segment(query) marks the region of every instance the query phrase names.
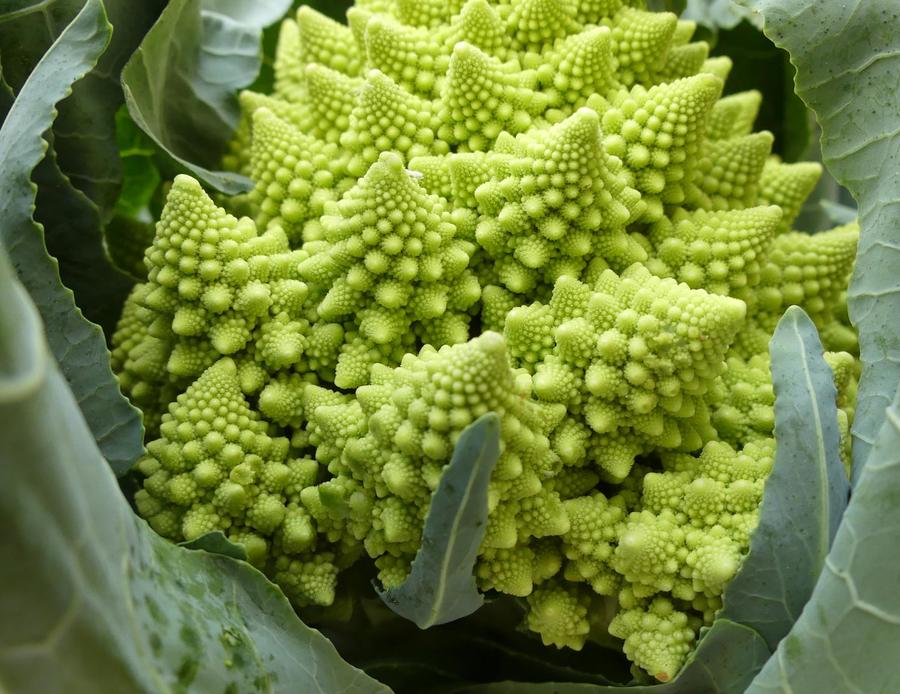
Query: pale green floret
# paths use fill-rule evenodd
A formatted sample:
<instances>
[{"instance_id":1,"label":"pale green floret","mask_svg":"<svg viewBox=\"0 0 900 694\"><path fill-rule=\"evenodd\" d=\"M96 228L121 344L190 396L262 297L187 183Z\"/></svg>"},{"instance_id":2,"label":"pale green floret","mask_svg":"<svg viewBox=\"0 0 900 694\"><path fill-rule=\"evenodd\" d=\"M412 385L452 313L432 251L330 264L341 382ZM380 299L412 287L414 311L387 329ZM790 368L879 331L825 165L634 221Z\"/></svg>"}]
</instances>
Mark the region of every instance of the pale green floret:
<instances>
[{"instance_id":1,"label":"pale green floret","mask_svg":"<svg viewBox=\"0 0 900 694\"><path fill-rule=\"evenodd\" d=\"M477 47L484 52L505 61L513 56L514 52L508 45L505 26L496 9L488 0L468 0L446 29L439 35L450 53L455 45L460 42L465 42Z\"/></svg>"},{"instance_id":2,"label":"pale green floret","mask_svg":"<svg viewBox=\"0 0 900 694\"><path fill-rule=\"evenodd\" d=\"M452 16L458 13L463 5L463 0L396 0L395 9L397 16L406 24L431 28L435 28L450 21Z\"/></svg>"},{"instance_id":3,"label":"pale green floret","mask_svg":"<svg viewBox=\"0 0 900 694\"><path fill-rule=\"evenodd\" d=\"M847 290L843 289L837 300L832 306L832 315L834 319L820 328L819 333L825 348L832 351L848 352L858 358L860 349L857 330L850 322L847 299ZM845 281L849 287L852 271Z\"/></svg>"},{"instance_id":4,"label":"pale green floret","mask_svg":"<svg viewBox=\"0 0 900 694\"><path fill-rule=\"evenodd\" d=\"M761 280L748 307L747 323L735 342L736 352L745 358L765 351L778 320L788 306L797 305L802 307L820 330L837 321L833 310L846 286L846 279L854 264L859 236L859 226L856 222L812 235L799 232L783 233L775 237L761 271Z\"/></svg>"},{"instance_id":5,"label":"pale green floret","mask_svg":"<svg viewBox=\"0 0 900 694\"><path fill-rule=\"evenodd\" d=\"M600 491L589 495L576 497L563 502L570 521L570 530L563 535L563 552L566 559L565 576L568 581L582 581L589 584L594 592L601 595L616 595L621 582L621 576L612 569L611 561L619 533L622 529L625 513L624 506L615 499L609 501Z\"/></svg>"},{"instance_id":6,"label":"pale green floret","mask_svg":"<svg viewBox=\"0 0 900 694\"><path fill-rule=\"evenodd\" d=\"M260 228L280 226L295 246L303 240L314 240L321 237L321 228L318 221L322 214L326 203L338 199L354 182L344 171L347 161L339 147L309 136L267 108L260 108L253 111L252 124L251 169L255 187L247 197L248 202L256 214L256 221Z\"/></svg>"},{"instance_id":7,"label":"pale green floret","mask_svg":"<svg viewBox=\"0 0 900 694\"><path fill-rule=\"evenodd\" d=\"M385 16L375 16L366 24L365 37L366 53L369 65L381 71L408 92L428 98L438 95L450 61L449 51L434 37L431 31L399 23Z\"/></svg>"},{"instance_id":8,"label":"pale green floret","mask_svg":"<svg viewBox=\"0 0 900 694\"><path fill-rule=\"evenodd\" d=\"M760 353L746 361L736 356L731 356L727 361L727 369L718 382L711 396L712 420L720 439L736 446L769 438L774 435L775 414L774 410L775 396L772 384L768 354ZM837 394L838 419L841 436L841 449L842 459L849 474L850 460L850 428L854 418L857 386L860 373L860 362L851 353L826 351L823 355L833 372Z\"/></svg>"},{"instance_id":9,"label":"pale green floret","mask_svg":"<svg viewBox=\"0 0 900 694\"><path fill-rule=\"evenodd\" d=\"M565 404L570 416L580 418L592 431L590 446L594 462L610 480L620 481L627 476L636 455L656 448L694 450L714 438L705 398L716 376L725 369L724 356L745 316L745 305L741 301L692 289L673 280L655 278L642 266L634 265L620 277L610 270L603 272L593 289L569 277L558 280L548 306L535 305L509 313L506 331L511 353L521 365L534 370L534 393L539 400ZM527 318L520 318L520 311L529 311Z\"/></svg>"},{"instance_id":10,"label":"pale green floret","mask_svg":"<svg viewBox=\"0 0 900 694\"><path fill-rule=\"evenodd\" d=\"M509 174L482 184L475 193L482 216L476 231L477 242L495 260L499 281L514 293L539 293L546 290L562 275L580 276L590 257L615 244L623 245L632 261L644 260L646 255L641 247L630 243L624 232L625 225L632 219L638 200L637 192L626 187L619 162L607 156L602 148L598 115L585 107L549 130L536 133L518 143L519 152L508 160Z\"/></svg>"},{"instance_id":11,"label":"pale green floret","mask_svg":"<svg viewBox=\"0 0 900 694\"><path fill-rule=\"evenodd\" d=\"M309 255L303 250L292 250L281 226L271 225L261 236L250 218L237 219L216 205L193 178L178 175L170 191L151 246L146 251L147 282L134 290L112 343L117 351L115 366L136 402L147 407L152 426L156 406L138 383L158 384L159 388L180 390L223 355L233 356L241 367L241 381L251 393L263 387L268 377L289 368L327 375L334 370L334 354L322 355L323 332L311 333L307 284L300 279L298 267ZM260 370L253 374L243 366L249 362Z\"/></svg>"},{"instance_id":12,"label":"pale green floret","mask_svg":"<svg viewBox=\"0 0 900 694\"><path fill-rule=\"evenodd\" d=\"M721 440L737 447L751 441L772 437L774 429L774 408L775 396L770 372L768 354L759 354L746 361L734 356L728 357L726 370L722 375L718 389L712 398L713 406L712 421Z\"/></svg>"},{"instance_id":13,"label":"pale green floret","mask_svg":"<svg viewBox=\"0 0 900 694\"><path fill-rule=\"evenodd\" d=\"M622 609L613 619L609 628L612 635L624 639L624 648L626 655L661 682L667 682L675 676L693 646L695 638L694 631L689 625L689 618L686 613L675 609L669 598L656 597L645 606L644 602L631 597L623 602Z\"/></svg>"},{"instance_id":14,"label":"pale green floret","mask_svg":"<svg viewBox=\"0 0 900 694\"><path fill-rule=\"evenodd\" d=\"M331 287L317 306L320 321L344 323L347 331L339 356L335 383L342 388L353 388L365 383L372 363L399 363L399 356L413 347L415 339L438 345L465 341L468 337L468 309L481 297L478 281L466 268L474 248L471 243L455 238L456 227L443 199L428 194L406 170L399 156L385 153L339 202L330 204L322 220L327 246L300 265L300 274L313 285Z\"/></svg>"},{"instance_id":15,"label":"pale green floret","mask_svg":"<svg viewBox=\"0 0 900 694\"><path fill-rule=\"evenodd\" d=\"M439 349L425 347L418 356L407 355L396 370L373 368L372 383L358 388L355 399L331 398L324 389L307 388L308 394L326 397L322 404L306 401L316 428L317 459L337 477L310 491L310 513L327 524L343 523L354 530L372 558L390 555L409 563L415 555L429 501L461 431L487 411L500 414L502 451L489 490L491 512L477 573L484 587L523 596L531 592L534 555L528 547L529 539L559 535L570 527L558 492L543 488L541 480L553 477L562 465L547 436L562 417L562 408L546 408L525 399L524 384L510 369L502 336L489 332L467 343ZM388 565L392 577L398 566L393 560Z\"/></svg>"},{"instance_id":16,"label":"pale green floret","mask_svg":"<svg viewBox=\"0 0 900 694\"><path fill-rule=\"evenodd\" d=\"M822 175L822 165L816 162L783 163L775 157L771 157L767 161L763 169L759 184L759 204L772 204L780 206L783 212L782 223L779 231L787 232L799 214L804 201L812 192Z\"/></svg>"},{"instance_id":17,"label":"pale green floret","mask_svg":"<svg viewBox=\"0 0 900 694\"><path fill-rule=\"evenodd\" d=\"M525 54L526 59L532 55L541 53L545 46L552 45L554 41L580 31L583 27L575 18L577 11L578 0L514 0L506 7L501 5L501 11L506 21L507 31L511 38L513 48Z\"/></svg>"},{"instance_id":18,"label":"pale green floret","mask_svg":"<svg viewBox=\"0 0 900 694\"><path fill-rule=\"evenodd\" d=\"M698 75L651 87L636 86L629 92L621 91L608 101L598 97L587 104L602 113L601 125L604 136L603 144L608 153L622 160L627 174L626 183L641 192L641 200L644 204L642 219L651 223L664 217L663 205L681 204L700 195L693 180L700 157L708 115L722 91L722 81L713 75Z\"/></svg>"},{"instance_id":19,"label":"pale green floret","mask_svg":"<svg viewBox=\"0 0 900 694\"><path fill-rule=\"evenodd\" d=\"M653 81L658 82L667 82L701 73L709 55L710 45L704 41L698 41L681 45L673 45L668 52L662 65L653 75ZM679 27L683 23L679 22Z\"/></svg>"},{"instance_id":20,"label":"pale green floret","mask_svg":"<svg viewBox=\"0 0 900 694\"><path fill-rule=\"evenodd\" d=\"M441 139L463 151L484 151L491 147L499 134L504 131L514 134L526 131L533 123L533 118L547 109L549 101L546 95L535 91L536 81L534 73L511 71L498 60L470 44L461 41L454 47L441 97L439 117L442 124L437 133Z\"/></svg>"},{"instance_id":21,"label":"pale green floret","mask_svg":"<svg viewBox=\"0 0 900 694\"><path fill-rule=\"evenodd\" d=\"M730 95L720 98L710 112L707 128L707 138L711 140L725 140L750 134L762 102L762 95L757 89Z\"/></svg>"},{"instance_id":22,"label":"pale green floret","mask_svg":"<svg viewBox=\"0 0 900 694\"><path fill-rule=\"evenodd\" d=\"M685 454L663 454L663 471L644 473L638 510L631 513L617 531L618 543L609 564L625 581L618 595L621 610L610 625L610 633L626 640L625 648L630 658L663 681L672 677L696 640L699 624L686 615L698 605L717 606L723 589L736 572L749 546L750 533L756 525L764 481L774 461L774 441L767 438L738 451L721 442L709 442L698 457ZM717 607L703 609L702 623L709 624Z\"/></svg>"},{"instance_id":23,"label":"pale green floret","mask_svg":"<svg viewBox=\"0 0 900 694\"><path fill-rule=\"evenodd\" d=\"M567 116L584 105L593 94L603 94L615 91L620 87L613 68L612 35L607 26L593 28L573 35L558 44L537 71L538 79L549 99L549 105L559 117Z\"/></svg>"},{"instance_id":24,"label":"pale green floret","mask_svg":"<svg viewBox=\"0 0 900 694\"><path fill-rule=\"evenodd\" d=\"M378 70L374 69L368 72L364 83L358 92L356 105L350 115L348 130L341 135L340 142L352 155L346 170L354 177L362 176L383 152L397 152L407 159L428 154L446 154L449 150L449 146L438 138L439 120L432 103L405 91L389 77Z\"/></svg>"},{"instance_id":25,"label":"pale green floret","mask_svg":"<svg viewBox=\"0 0 900 694\"><path fill-rule=\"evenodd\" d=\"M538 587L528 598L529 609L526 622L529 629L539 633L544 644L561 648L565 647L580 650L583 646L590 631L588 612L591 601L590 594L578 585L561 582L554 582Z\"/></svg>"},{"instance_id":26,"label":"pale green floret","mask_svg":"<svg viewBox=\"0 0 900 694\"><path fill-rule=\"evenodd\" d=\"M775 206L710 212L702 210L687 212L680 210L652 225L647 235L654 249L645 265L652 273L661 277L672 277L695 289L704 289L713 293L732 296L748 302L761 278L761 269L781 218L781 209Z\"/></svg>"},{"instance_id":27,"label":"pale green floret","mask_svg":"<svg viewBox=\"0 0 900 694\"><path fill-rule=\"evenodd\" d=\"M305 101L307 95L302 76L302 67L304 63L301 46L300 28L294 19L286 19L280 25L279 34L274 61L274 77L273 96L287 102L298 103Z\"/></svg>"},{"instance_id":28,"label":"pale green floret","mask_svg":"<svg viewBox=\"0 0 900 694\"><path fill-rule=\"evenodd\" d=\"M728 77L733 67L733 62L728 56L722 55L707 59L701 67L700 72L710 74L716 76L724 82Z\"/></svg>"},{"instance_id":29,"label":"pale green floret","mask_svg":"<svg viewBox=\"0 0 900 694\"><path fill-rule=\"evenodd\" d=\"M144 299L151 288L149 284L143 283L135 286L126 300L111 342L111 366L125 395L142 411L145 430L148 436L156 436L162 415L181 389L166 369L170 351L169 331L157 323L162 338L150 333L155 317L154 313L144 306Z\"/></svg>"},{"instance_id":30,"label":"pale green floret","mask_svg":"<svg viewBox=\"0 0 900 694\"><path fill-rule=\"evenodd\" d=\"M694 186L691 192L693 205L704 209L721 210L737 210L754 205L758 197L758 184L774 140L771 133L765 131L708 142L694 168Z\"/></svg>"},{"instance_id":31,"label":"pale green floret","mask_svg":"<svg viewBox=\"0 0 900 694\"><path fill-rule=\"evenodd\" d=\"M677 17L670 13L645 12L641 10L626 7L610 15L603 23L611 28L612 51L617 61L617 80L628 88L636 84L654 84L654 75L662 66L672 43L677 24Z\"/></svg>"},{"instance_id":32,"label":"pale green floret","mask_svg":"<svg viewBox=\"0 0 900 694\"><path fill-rule=\"evenodd\" d=\"M299 29L297 40L299 49L297 55L300 66L316 63L351 76L358 75L362 70L364 61L354 40L351 30L346 26L320 13L308 5L299 7L296 18L296 22ZM285 73L276 72L276 93L279 87L278 80Z\"/></svg>"},{"instance_id":33,"label":"pale green floret","mask_svg":"<svg viewBox=\"0 0 900 694\"><path fill-rule=\"evenodd\" d=\"M246 549L250 561L274 577L299 604L331 604L338 574L334 555L325 550L312 556L313 550L327 546L317 538L317 530L310 515L298 505L303 490L314 485L319 465L307 459L288 459L288 439L270 435L270 426L249 406L240 389L235 361L224 357L208 369L171 405L160 426L160 438L147 443L147 454L136 466L145 479L143 489L134 497L138 511L160 533L176 541L192 540L217 529Z\"/></svg>"}]
</instances>

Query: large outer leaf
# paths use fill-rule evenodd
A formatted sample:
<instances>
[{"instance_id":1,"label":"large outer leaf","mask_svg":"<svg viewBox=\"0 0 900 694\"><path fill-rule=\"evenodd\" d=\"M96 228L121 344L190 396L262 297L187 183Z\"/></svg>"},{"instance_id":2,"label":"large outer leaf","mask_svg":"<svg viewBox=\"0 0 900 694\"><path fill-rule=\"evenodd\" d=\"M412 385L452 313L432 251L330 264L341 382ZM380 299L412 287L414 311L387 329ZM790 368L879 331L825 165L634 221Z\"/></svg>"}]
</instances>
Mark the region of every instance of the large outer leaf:
<instances>
[{"instance_id":1,"label":"large outer leaf","mask_svg":"<svg viewBox=\"0 0 900 694\"><path fill-rule=\"evenodd\" d=\"M900 692L900 663L897 658L900 641L900 500L900 393L899 389L892 406L887 409L881 430L873 445L867 465L859 479L814 593L796 624L747 691L755 694L770 691L817 694L823 692Z\"/></svg>"},{"instance_id":2,"label":"large outer leaf","mask_svg":"<svg viewBox=\"0 0 900 694\"><path fill-rule=\"evenodd\" d=\"M774 42L788 50L797 69L795 81L797 94L815 111L822 128L823 159L835 178L853 194L859 205L861 235L855 271L848 296L851 319L859 330L863 369L854 424L854 483L862 472L870 448L900 381L900 244L896 233L900 225L900 110L897 106L896 87L900 80L900 5L894 0L868 0L864 2L822 2L818 0L741 0L741 4L763 13L766 32Z\"/></svg>"},{"instance_id":3,"label":"large outer leaf","mask_svg":"<svg viewBox=\"0 0 900 694\"><path fill-rule=\"evenodd\" d=\"M287 11L291 0L242 1L229 0L172 0L123 70L122 77L126 101L132 118L174 160L210 185L225 193L234 194L248 190L252 184L245 176L214 170L239 119L236 91L252 83L260 69L262 28Z\"/></svg>"},{"instance_id":4,"label":"large outer leaf","mask_svg":"<svg viewBox=\"0 0 900 694\"><path fill-rule=\"evenodd\" d=\"M464 430L457 441L452 458L433 495L424 527L422 544L413 562L411 572L402 585L380 593L385 603L398 614L414 622L422 629L452 621L470 614L483 604L483 598L477 589L474 577L474 566L487 524L488 508L488 483L499 454L500 421L496 414L489 412Z\"/></svg>"},{"instance_id":5,"label":"large outer leaf","mask_svg":"<svg viewBox=\"0 0 900 694\"><path fill-rule=\"evenodd\" d=\"M86 316L110 334L133 281L110 262L105 249L102 228L109 219L121 185L122 173L116 138L114 116L123 99L119 78L123 65L163 7L165 0L104 0L114 30L110 44L94 68L74 85L71 94L60 102L58 115L53 125L50 155L36 168L35 179L39 187L35 218L44 226L48 251L59 261L61 280L74 292L77 303ZM46 50L83 6L86 0L49 0L25 12L0 14L0 52L4 54L7 79L19 90Z\"/></svg>"},{"instance_id":6,"label":"large outer leaf","mask_svg":"<svg viewBox=\"0 0 900 694\"><path fill-rule=\"evenodd\" d=\"M742 694L753 677L760 669L769 657L770 653L763 638L752 629L721 618L706 633L680 673L671 683L630 687L596 685L584 683L538 683L504 682L463 687L453 690L469 694L612 694L625 692L632 694Z\"/></svg>"},{"instance_id":7,"label":"large outer leaf","mask_svg":"<svg viewBox=\"0 0 900 694\"><path fill-rule=\"evenodd\" d=\"M226 557L174 546L161 539L133 514L99 452L71 394L47 350L38 314L13 275L4 251L0 250L0 526L0 586L0 689L20 693L71 692L164 694L170 692L340 692L366 694L390 691L343 661L326 638L301 623L280 591L248 564Z\"/></svg>"},{"instance_id":8,"label":"large outer leaf","mask_svg":"<svg viewBox=\"0 0 900 694\"><path fill-rule=\"evenodd\" d=\"M754 628L764 637L772 650L789 631L812 592L847 503L849 485L840 457L835 388L833 374L823 358L823 349L814 325L800 307L790 307L781 319L770 344L772 377L776 395L775 412L776 464L766 483L759 524L752 536L750 552L739 573L726 589L722 616Z\"/></svg>"},{"instance_id":9,"label":"large outer leaf","mask_svg":"<svg viewBox=\"0 0 900 694\"><path fill-rule=\"evenodd\" d=\"M53 122L54 104L66 95L72 83L88 71L106 46L110 30L100 0L90 0L40 62L20 91L0 130L0 239L6 247L21 279L41 312L50 346L104 455L116 471L121 472L128 468L142 449L142 427L139 414L120 393L117 382L109 367L108 354L101 330L86 320L75 305L72 294L60 281L57 264L47 253L43 243L43 229L32 220L36 190L30 180L32 171L44 155L47 146L41 136Z\"/></svg>"},{"instance_id":10,"label":"large outer leaf","mask_svg":"<svg viewBox=\"0 0 900 694\"><path fill-rule=\"evenodd\" d=\"M123 98L118 76L126 61L165 4L165 0L105 0L104 4L114 31L108 48L93 69L74 86L71 94L59 106L59 115L54 126L55 142L61 169L66 177L99 208L102 217L106 217L117 197L121 175L115 136L114 115ZM18 91L44 53L85 4L85 0L46 0L31 7L29 11L1 13L5 21L0 26L0 51L4 54L9 83Z\"/></svg>"}]
</instances>

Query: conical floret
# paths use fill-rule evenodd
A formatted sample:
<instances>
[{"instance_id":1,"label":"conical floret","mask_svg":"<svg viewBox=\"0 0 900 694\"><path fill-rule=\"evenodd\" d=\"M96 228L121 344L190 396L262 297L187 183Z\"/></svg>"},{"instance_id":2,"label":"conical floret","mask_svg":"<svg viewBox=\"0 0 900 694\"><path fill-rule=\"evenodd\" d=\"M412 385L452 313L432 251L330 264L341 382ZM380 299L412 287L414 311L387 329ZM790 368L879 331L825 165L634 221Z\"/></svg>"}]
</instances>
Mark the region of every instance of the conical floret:
<instances>
[{"instance_id":1,"label":"conical floret","mask_svg":"<svg viewBox=\"0 0 900 694\"><path fill-rule=\"evenodd\" d=\"M646 207L644 219L654 222L663 216L663 204L679 204L684 202L705 134L705 126L709 112L721 92L723 82L710 74L700 75L653 87L648 90L636 88L629 93L621 93L603 114L602 128L605 135L604 144L609 153L621 159L631 176L629 183L640 192Z\"/></svg>"},{"instance_id":2,"label":"conical floret","mask_svg":"<svg viewBox=\"0 0 900 694\"><path fill-rule=\"evenodd\" d=\"M380 360L392 363L396 347L407 345L414 323L427 343L434 337L460 336L450 325L468 325L465 312L481 295L477 282L466 270L473 247L469 243L455 239L456 227L442 199L428 194L405 168L398 154L384 153L355 187L348 191L322 220L329 247L305 261L300 268L301 275L317 285L331 287L317 308L320 320L348 322L348 339L358 331L358 336L346 344L339 359L338 376L340 387L355 387L367 379L368 366ZM352 363L352 376L344 370Z\"/></svg>"}]
</instances>

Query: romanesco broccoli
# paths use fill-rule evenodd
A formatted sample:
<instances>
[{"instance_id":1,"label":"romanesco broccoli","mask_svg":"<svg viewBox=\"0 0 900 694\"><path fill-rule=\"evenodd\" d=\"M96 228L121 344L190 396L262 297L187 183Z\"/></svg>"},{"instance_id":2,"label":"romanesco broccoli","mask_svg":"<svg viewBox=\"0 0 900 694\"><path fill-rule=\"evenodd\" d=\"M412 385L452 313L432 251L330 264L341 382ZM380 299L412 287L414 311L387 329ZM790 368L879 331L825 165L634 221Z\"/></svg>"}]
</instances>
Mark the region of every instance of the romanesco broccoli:
<instances>
[{"instance_id":1,"label":"romanesco broccoli","mask_svg":"<svg viewBox=\"0 0 900 694\"><path fill-rule=\"evenodd\" d=\"M371 562L386 588L402 583L418 550L431 499L461 431L489 410L501 418L501 454L490 482L488 523L474 570L479 589L526 599L525 625L548 645L579 649L602 630L621 640L626 657L662 682L673 678L721 605L722 593L746 554L775 450L772 383L766 347L778 318L790 304L804 307L822 333L835 379L846 463L858 371L856 336L846 317L846 287L859 234L856 224L809 236L792 227L821 172L819 164L784 163L771 155L772 135L752 132L761 97L754 91L720 97L731 63L692 38L695 26L668 13L649 13L624 0L359 0L343 26L306 6L280 27L273 94L241 93L242 120L222 163L254 180L249 194L214 200L189 176L176 177L145 260L147 279L129 296L112 343L112 361L125 393L144 411L148 452L136 466L144 481L134 504L157 532L178 542L220 529L299 606L333 603L342 571L359 562Z\"/></svg>"}]
</instances>

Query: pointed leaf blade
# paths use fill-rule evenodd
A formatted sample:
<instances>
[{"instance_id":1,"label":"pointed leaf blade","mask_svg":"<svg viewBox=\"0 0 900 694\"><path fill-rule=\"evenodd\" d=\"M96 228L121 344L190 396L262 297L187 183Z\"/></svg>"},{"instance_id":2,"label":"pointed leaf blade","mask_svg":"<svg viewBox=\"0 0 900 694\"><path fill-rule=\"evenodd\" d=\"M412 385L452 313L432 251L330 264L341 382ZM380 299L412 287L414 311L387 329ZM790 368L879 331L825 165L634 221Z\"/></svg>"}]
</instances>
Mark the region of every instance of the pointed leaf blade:
<instances>
[{"instance_id":1,"label":"pointed leaf blade","mask_svg":"<svg viewBox=\"0 0 900 694\"><path fill-rule=\"evenodd\" d=\"M470 614L483 604L483 598L477 589L474 577L474 565L487 523L488 509L487 494L490 477L499 455L500 420L496 414L488 413L466 428L458 439L451 461L445 471L433 496L424 527L422 544L413 562L410 574L401 586L379 593L384 601L393 611L414 622L422 629L452 621Z\"/></svg>"},{"instance_id":2,"label":"pointed leaf blade","mask_svg":"<svg viewBox=\"0 0 900 694\"><path fill-rule=\"evenodd\" d=\"M780 321L770 343L772 377L776 395L775 412L776 461L765 487L759 523L751 538L750 551L734 579L725 590L722 616L753 628L763 636L772 650L789 631L812 592L847 503L849 485L840 457L835 388L833 374L823 358L823 349L814 324L799 307L790 307Z\"/></svg>"},{"instance_id":3,"label":"pointed leaf blade","mask_svg":"<svg viewBox=\"0 0 900 694\"><path fill-rule=\"evenodd\" d=\"M900 691L900 668L897 663L896 645L900 640L900 559L896 550L900 542L900 514L897 509L900 496L900 393L899 389L892 406L887 410L881 431L872 448L869 460L856 486L814 592L795 625L747 691L756 694L791 691L800 694L826 691L875 692Z\"/></svg>"},{"instance_id":4,"label":"pointed leaf blade","mask_svg":"<svg viewBox=\"0 0 900 694\"><path fill-rule=\"evenodd\" d=\"M217 554L230 557L237 560L246 561L247 557L246 551L244 547L231 541L220 531L214 531L205 534L193 540L179 543L179 546L189 549L196 550L202 550L212 554Z\"/></svg>"}]
</instances>

